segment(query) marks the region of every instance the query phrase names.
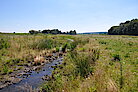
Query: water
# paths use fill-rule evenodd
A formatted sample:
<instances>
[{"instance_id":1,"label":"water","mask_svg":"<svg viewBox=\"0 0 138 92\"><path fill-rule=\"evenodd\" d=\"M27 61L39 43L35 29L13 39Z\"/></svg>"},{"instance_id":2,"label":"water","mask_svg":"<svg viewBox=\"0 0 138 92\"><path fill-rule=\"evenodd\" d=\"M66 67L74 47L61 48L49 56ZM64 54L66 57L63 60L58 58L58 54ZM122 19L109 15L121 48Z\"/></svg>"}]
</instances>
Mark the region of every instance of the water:
<instances>
[{"instance_id":1,"label":"water","mask_svg":"<svg viewBox=\"0 0 138 92\"><path fill-rule=\"evenodd\" d=\"M44 81L43 82L42 77L45 75L49 75L50 76L52 72L53 68L51 68L51 66L55 66L55 64L58 64L62 62L63 58L58 58L58 59L53 61L53 62L48 63L43 66L41 70L36 72L37 71L32 71L31 75L28 77L23 79L23 80L16 84L11 85L2 89L1 91L0 89L0 92L29 92L33 89L37 89Z\"/></svg>"}]
</instances>

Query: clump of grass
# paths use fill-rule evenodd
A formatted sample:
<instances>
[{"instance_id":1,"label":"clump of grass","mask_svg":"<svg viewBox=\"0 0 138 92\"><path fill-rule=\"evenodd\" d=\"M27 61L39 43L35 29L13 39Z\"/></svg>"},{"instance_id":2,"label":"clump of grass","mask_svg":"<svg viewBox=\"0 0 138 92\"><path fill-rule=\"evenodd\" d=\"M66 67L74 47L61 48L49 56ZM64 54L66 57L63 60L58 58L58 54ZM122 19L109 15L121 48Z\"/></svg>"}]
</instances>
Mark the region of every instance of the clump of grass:
<instances>
[{"instance_id":1,"label":"clump of grass","mask_svg":"<svg viewBox=\"0 0 138 92\"><path fill-rule=\"evenodd\" d=\"M58 47L56 47L56 52L59 52L60 48Z\"/></svg>"},{"instance_id":2,"label":"clump of grass","mask_svg":"<svg viewBox=\"0 0 138 92\"><path fill-rule=\"evenodd\" d=\"M121 59L120 55L116 54L113 54L113 60L116 61L120 61Z\"/></svg>"},{"instance_id":3,"label":"clump of grass","mask_svg":"<svg viewBox=\"0 0 138 92\"><path fill-rule=\"evenodd\" d=\"M7 65L4 65L3 69L3 73L6 74L8 73L8 69Z\"/></svg>"},{"instance_id":4,"label":"clump of grass","mask_svg":"<svg viewBox=\"0 0 138 92\"><path fill-rule=\"evenodd\" d=\"M74 70L76 70L75 73L77 76L78 74L82 77L87 77L91 72L92 74L93 69L93 65L95 62L99 57L99 50L95 49L93 49L87 53L78 53L74 51L69 54L70 55L69 59L70 57L70 61L71 59L72 61L76 67Z\"/></svg>"},{"instance_id":5,"label":"clump of grass","mask_svg":"<svg viewBox=\"0 0 138 92\"><path fill-rule=\"evenodd\" d=\"M87 49L85 48L80 48L77 50L82 51L83 51L83 52Z\"/></svg>"},{"instance_id":6,"label":"clump of grass","mask_svg":"<svg viewBox=\"0 0 138 92\"><path fill-rule=\"evenodd\" d=\"M12 65L17 64L21 61L20 60L19 58L13 58L15 59L10 59L5 62L7 65Z\"/></svg>"},{"instance_id":7,"label":"clump of grass","mask_svg":"<svg viewBox=\"0 0 138 92\"><path fill-rule=\"evenodd\" d=\"M123 88L124 81L122 80L124 80L123 77L123 73L122 62L120 60L120 77L119 82L120 80L119 84L120 82L120 89Z\"/></svg>"},{"instance_id":8,"label":"clump of grass","mask_svg":"<svg viewBox=\"0 0 138 92\"><path fill-rule=\"evenodd\" d=\"M129 46L132 46L133 44L134 43L131 42L127 43Z\"/></svg>"},{"instance_id":9,"label":"clump of grass","mask_svg":"<svg viewBox=\"0 0 138 92\"><path fill-rule=\"evenodd\" d=\"M0 49L6 48L5 49L10 47L10 46L7 40L6 39L2 39L1 37L0 42Z\"/></svg>"},{"instance_id":10,"label":"clump of grass","mask_svg":"<svg viewBox=\"0 0 138 92\"><path fill-rule=\"evenodd\" d=\"M72 51L75 49L78 44L78 42L71 42L73 43L68 43L68 47L66 47Z\"/></svg>"},{"instance_id":11,"label":"clump of grass","mask_svg":"<svg viewBox=\"0 0 138 92\"><path fill-rule=\"evenodd\" d=\"M124 56L125 58L129 58L130 56L129 52L128 54L127 52Z\"/></svg>"},{"instance_id":12,"label":"clump of grass","mask_svg":"<svg viewBox=\"0 0 138 92\"><path fill-rule=\"evenodd\" d=\"M31 45L31 48L42 50L47 49L51 49L54 45L54 44L53 40L49 39L43 39L38 41L32 44L34 45Z\"/></svg>"},{"instance_id":13,"label":"clump of grass","mask_svg":"<svg viewBox=\"0 0 138 92\"><path fill-rule=\"evenodd\" d=\"M1 71L3 75L7 74L12 73L12 70L6 65L3 66L3 71Z\"/></svg>"},{"instance_id":14,"label":"clump of grass","mask_svg":"<svg viewBox=\"0 0 138 92\"><path fill-rule=\"evenodd\" d=\"M62 52L64 53L65 52L67 47L67 43L65 43L62 47Z\"/></svg>"},{"instance_id":15,"label":"clump of grass","mask_svg":"<svg viewBox=\"0 0 138 92\"><path fill-rule=\"evenodd\" d=\"M107 42L103 41L99 41L100 44L107 44Z\"/></svg>"}]
</instances>

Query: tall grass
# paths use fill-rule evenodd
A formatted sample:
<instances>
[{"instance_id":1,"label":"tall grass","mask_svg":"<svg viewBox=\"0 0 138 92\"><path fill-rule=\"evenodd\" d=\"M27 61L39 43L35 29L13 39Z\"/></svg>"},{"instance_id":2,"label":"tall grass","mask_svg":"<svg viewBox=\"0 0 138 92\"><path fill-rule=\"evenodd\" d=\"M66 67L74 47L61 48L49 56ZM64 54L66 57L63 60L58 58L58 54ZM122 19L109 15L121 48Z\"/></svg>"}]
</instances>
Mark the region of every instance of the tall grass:
<instances>
[{"instance_id":1,"label":"tall grass","mask_svg":"<svg viewBox=\"0 0 138 92\"><path fill-rule=\"evenodd\" d=\"M10 47L9 42L8 43L7 39L5 39L1 38L0 41L0 49L6 48L4 49L6 49Z\"/></svg>"},{"instance_id":2,"label":"tall grass","mask_svg":"<svg viewBox=\"0 0 138 92\"><path fill-rule=\"evenodd\" d=\"M19 65L24 65L28 64L28 60L30 62L32 62L35 56L39 55L43 52L47 52L47 51L52 49L54 48L58 48L62 46L63 44L67 42L68 36L63 36L67 39L61 39L61 37L56 35L29 35L19 34L21 35L13 34L0 34L0 74L7 74L3 72L6 72L8 70L14 70L15 67ZM7 67L9 68L5 68L5 64Z\"/></svg>"},{"instance_id":3,"label":"tall grass","mask_svg":"<svg viewBox=\"0 0 138 92\"><path fill-rule=\"evenodd\" d=\"M1 74L8 74L12 72L17 65L23 65L34 59L34 56L39 55L44 51L45 52L54 48L58 51L60 50L60 47L67 48L69 52L67 52L67 53L62 64L58 66L57 67L53 72L51 77L50 80L43 84L41 91L52 92L93 92L120 92L137 92L138 90L138 75L137 77L138 71L137 73L138 67L138 37L136 36L119 36L111 35L113 36L107 35L78 35L74 36L66 35L20 35L0 34L0 77L4 76ZM69 41L68 39L73 39L73 41Z\"/></svg>"},{"instance_id":4,"label":"tall grass","mask_svg":"<svg viewBox=\"0 0 138 92\"><path fill-rule=\"evenodd\" d=\"M104 39L100 38L98 38L98 40L100 43L102 42L106 42L106 44L101 44L100 49L104 52L103 53L100 60L105 62L101 63L100 62L100 66L103 66L105 64L108 66L104 68L107 70L105 72L108 76L106 78L108 77L108 79L112 79L112 81L118 90L118 91L125 92L136 92L138 90L137 87L137 81L138 79L135 73L136 73L136 65L138 54L137 48L138 46L137 36L133 37L134 36L108 36L108 37ZM103 58L105 55L106 59ZM108 59L107 61L105 60Z\"/></svg>"},{"instance_id":5,"label":"tall grass","mask_svg":"<svg viewBox=\"0 0 138 92\"><path fill-rule=\"evenodd\" d=\"M42 90L47 92L51 91L52 92L62 92L60 91L69 92L136 92L138 91L138 87L137 82L138 81L137 72L138 50L137 52L138 44L138 37L136 36L118 36L98 35L86 35L88 36L83 35L82 37L80 36L75 37L84 40L85 37L84 45L81 41L77 40L81 44L77 44L76 48L67 54L62 65L54 71L50 81L46 82L42 87ZM90 39L87 42L86 39ZM59 68L62 67L62 69Z\"/></svg>"},{"instance_id":6,"label":"tall grass","mask_svg":"<svg viewBox=\"0 0 138 92\"><path fill-rule=\"evenodd\" d=\"M45 49L50 49L54 47L54 43L53 40L49 39L44 39L37 41L33 43L30 47L34 49L44 50Z\"/></svg>"},{"instance_id":7,"label":"tall grass","mask_svg":"<svg viewBox=\"0 0 138 92\"><path fill-rule=\"evenodd\" d=\"M53 71L51 78L51 80L42 85L41 91L51 92L55 92L56 90L56 92L67 91L65 92L76 90L80 85L82 81L90 75L92 75L93 70L93 66L94 66L96 61L99 57L99 50L97 49L92 49L87 52L79 52L76 48L72 51L68 52L67 56L65 58L63 63L61 64L63 65L59 65L57 69ZM80 41L79 40L78 45L84 46L84 42ZM87 40L87 42L85 44L89 42ZM77 47L76 45L75 47Z\"/></svg>"},{"instance_id":8,"label":"tall grass","mask_svg":"<svg viewBox=\"0 0 138 92\"><path fill-rule=\"evenodd\" d=\"M70 62L71 60L72 62L75 66L75 69L73 70L76 70L75 73L76 76L79 75L82 77L86 77L90 74L92 73L93 69L93 63L94 65L96 61L99 57L99 50L96 49L96 50L93 49L87 53L80 53L73 51L69 53Z\"/></svg>"}]
</instances>

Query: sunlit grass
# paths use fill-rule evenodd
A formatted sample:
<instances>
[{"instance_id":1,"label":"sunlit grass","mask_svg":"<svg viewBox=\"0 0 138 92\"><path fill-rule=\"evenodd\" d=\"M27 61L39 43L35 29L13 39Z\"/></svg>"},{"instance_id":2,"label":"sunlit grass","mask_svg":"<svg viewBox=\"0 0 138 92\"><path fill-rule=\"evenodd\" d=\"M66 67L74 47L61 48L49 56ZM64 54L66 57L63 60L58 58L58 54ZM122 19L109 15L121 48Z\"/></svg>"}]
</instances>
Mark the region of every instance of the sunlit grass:
<instances>
[{"instance_id":1,"label":"sunlit grass","mask_svg":"<svg viewBox=\"0 0 138 92\"><path fill-rule=\"evenodd\" d=\"M4 74L4 75L9 73L9 71L13 70L15 65L24 65L30 61L32 62L35 56L36 56L54 48L58 48L64 45L67 41L67 39L72 38L70 37L75 38L71 36L61 35L45 35L41 34L35 35L28 35L6 34L0 34L0 74ZM66 39L62 39L63 36Z\"/></svg>"},{"instance_id":2,"label":"sunlit grass","mask_svg":"<svg viewBox=\"0 0 138 92\"><path fill-rule=\"evenodd\" d=\"M64 69L56 69L54 72L55 75L59 75L60 78L54 80L54 81L46 83L43 87L43 89L48 89L44 87L50 86L50 90L56 91L55 90L59 91L72 92L119 92L117 91L126 92L137 92L138 90L138 84L137 86L138 80L137 70L138 60L138 37L136 36L123 36L97 35L80 35L82 36L77 36L79 37L83 40L85 37L90 39L89 40L86 44L82 45L78 45L76 49L74 50L77 52L69 53L69 57L65 58L64 61L67 64L62 68ZM90 55L94 53L93 52L89 52L92 48L95 49L99 49L100 51L99 58L95 63L94 65L89 63ZM61 85L56 87L57 84L59 80ZM87 75L86 72L86 71L91 73L86 76L84 75ZM89 56L89 60L88 57L88 55Z\"/></svg>"},{"instance_id":3,"label":"sunlit grass","mask_svg":"<svg viewBox=\"0 0 138 92\"><path fill-rule=\"evenodd\" d=\"M23 65L27 63L29 62L27 61L33 61L35 55L36 56L41 54L44 52L55 49L56 51L60 51L60 47L65 48L67 48L68 52L64 58L63 64L59 65L57 69L53 71L53 76L51 76L51 81L49 81L43 84L41 91L50 91L63 92L61 91L68 92L118 92L137 92L138 90L138 38L137 36L133 36L99 35L45 35L40 34L36 35L4 35L0 34L0 39L4 39L0 41L0 75L1 73L0 79L3 75L7 75L11 73L16 67L16 65ZM18 67L20 69L24 67ZM69 40L73 39L73 41Z\"/></svg>"}]
</instances>

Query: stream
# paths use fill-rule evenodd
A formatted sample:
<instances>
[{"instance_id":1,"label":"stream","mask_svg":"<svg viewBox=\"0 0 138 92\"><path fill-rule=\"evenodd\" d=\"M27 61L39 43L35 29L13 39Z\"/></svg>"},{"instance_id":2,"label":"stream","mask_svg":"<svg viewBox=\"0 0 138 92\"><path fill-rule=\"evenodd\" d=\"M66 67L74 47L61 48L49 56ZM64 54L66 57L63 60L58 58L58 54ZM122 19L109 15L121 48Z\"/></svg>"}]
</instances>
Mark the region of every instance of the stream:
<instances>
[{"instance_id":1,"label":"stream","mask_svg":"<svg viewBox=\"0 0 138 92\"><path fill-rule=\"evenodd\" d=\"M63 58L61 57L59 58L58 58L55 60L46 64L38 71L32 71L31 75L29 77L25 78L22 79L19 83L13 84L4 88L0 90L0 92L30 92L32 90L36 89L36 91L38 87L42 85L43 82L44 84L44 80L42 80L42 78L45 74L46 75L50 76L52 73L53 68L50 66L54 66L59 64L62 63Z\"/></svg>"}]
</instances>

